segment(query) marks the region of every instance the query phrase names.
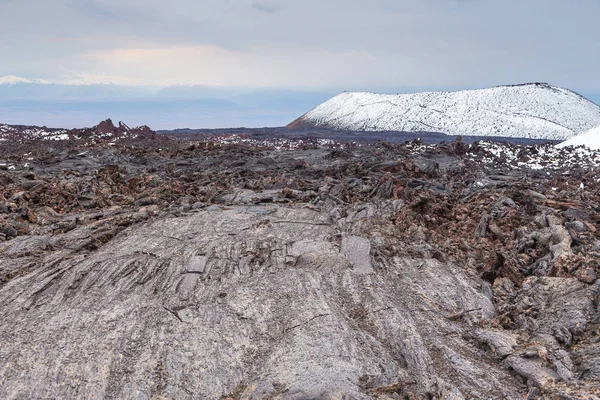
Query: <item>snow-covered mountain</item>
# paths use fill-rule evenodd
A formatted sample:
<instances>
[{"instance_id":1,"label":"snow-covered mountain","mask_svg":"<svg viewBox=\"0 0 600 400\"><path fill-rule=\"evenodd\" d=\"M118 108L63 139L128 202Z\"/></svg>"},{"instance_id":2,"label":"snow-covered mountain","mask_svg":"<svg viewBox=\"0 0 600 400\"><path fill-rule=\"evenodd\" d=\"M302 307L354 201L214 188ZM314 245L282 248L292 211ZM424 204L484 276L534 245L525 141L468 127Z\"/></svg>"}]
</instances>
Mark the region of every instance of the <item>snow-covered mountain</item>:
<instances>
[{"instance_id":1,"label":"snow-covered mountain","mask_svg":"<svg viewBox=\"0 0 600 400\"><path fill-rule=\"evenodd\" d=\"M576 147L579 146L585 146L593 150L600 150L600 126L591 129L590 130L578 135L556 145L557 148L564 148L570 146Z\"/></svg>"},{"instance_id":2,"label":"snow-covered mountain","mask_svg":"<svg viewBox=\"0 0 600 400\"><path fill-rule=\"evenodd\" d=\"M600 124L600 107L575 92L541 83L494 87L487 89L452 92L432 92L409 94L388 95L360 92L345 92L323 103L290 124L288 128L327 128L364 131L405 131L409 132L432 131L455 135L512 137L561 140L571 138Z\"/></svg>"}]
</instances>

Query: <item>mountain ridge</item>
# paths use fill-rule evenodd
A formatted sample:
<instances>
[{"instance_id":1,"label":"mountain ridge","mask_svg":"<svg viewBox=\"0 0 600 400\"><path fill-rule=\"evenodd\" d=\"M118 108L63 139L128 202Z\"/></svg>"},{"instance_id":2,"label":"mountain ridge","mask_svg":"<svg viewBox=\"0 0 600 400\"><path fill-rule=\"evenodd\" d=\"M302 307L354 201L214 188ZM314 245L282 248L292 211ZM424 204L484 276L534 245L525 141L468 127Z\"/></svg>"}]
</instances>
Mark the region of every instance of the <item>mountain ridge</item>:
<instances>
[{"instance_id":1,"label":"mountain ridge","mask_svg":"<svg viewBox=\"0 0 600 400\"><path fill-rule=\"evenodd\" d=\"M440 132L452 135L521 137L525 138L562 140L567 139L600 124L600 107L583 96L571 90L553 86L547 83L536 82L522 84L497 86L492 88L444 92L429 92L389 95L365 92L343 92L314 108L288 125L288 129L309 128L322 128L370 131L405 131L410 132L426 130Z\"/></svg>"}]
</instances>

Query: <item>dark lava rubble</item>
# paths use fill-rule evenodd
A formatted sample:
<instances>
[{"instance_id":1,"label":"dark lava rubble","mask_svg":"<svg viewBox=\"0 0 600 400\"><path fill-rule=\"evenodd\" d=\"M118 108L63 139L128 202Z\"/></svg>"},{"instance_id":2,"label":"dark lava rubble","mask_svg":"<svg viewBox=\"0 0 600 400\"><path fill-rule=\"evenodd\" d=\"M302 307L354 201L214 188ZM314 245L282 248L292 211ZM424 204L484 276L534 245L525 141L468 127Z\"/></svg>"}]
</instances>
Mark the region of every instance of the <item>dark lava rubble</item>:
<instances>
[{"instance_id":1,"label":"dark lava rubble","mask_svg":"<svg viewBox=\"0 0 600 400\"><path fill-rule=\"evenodd\" d=\"M0 141L0 358L0 398L285 399L539 399L595 399L600 397L600 292L600 184L594 154L536 146L455 142L436 145L418 143L360 145L320 140L287 141L218 137L198 141L151 134L114 140Z\"/></svg>"}]
</instances>

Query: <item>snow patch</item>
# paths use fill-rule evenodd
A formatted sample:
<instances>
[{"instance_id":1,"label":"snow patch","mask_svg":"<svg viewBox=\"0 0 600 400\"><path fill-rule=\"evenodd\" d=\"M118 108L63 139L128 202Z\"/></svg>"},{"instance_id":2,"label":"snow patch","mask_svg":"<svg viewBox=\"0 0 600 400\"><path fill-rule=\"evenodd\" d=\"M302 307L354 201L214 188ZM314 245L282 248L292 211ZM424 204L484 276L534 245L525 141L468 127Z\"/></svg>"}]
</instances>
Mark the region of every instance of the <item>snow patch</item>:
<instances>
[{"instance_id":1,"label":"snow patch","mask_svg":"<svg viewBox=\"0 0 600 400\"><path fill-rule=\"evenodd\" d=\"M559 148L550 144L544 145L532 145L528 146L516 145L511 145L503 143L485 142L480 141L470 145L467 157L474 161L478 161L491 166L506 166L510 168L522 169L541 170L545 169L556 170L575 168L594 168L600 166L600 151L589 149L584 147L572 148Z\"/></svg>"},{"instance_id":2,"label":"snow patch","mask_svg":"<svg viewBox=\"0 0 600 400\"><path fill-rule=\"evenodd\" d=\"M555 146L558 148L563 148L571 146L576 147L580 146L584 146L592 150L600 150L600 126L596 126L598 127L593 128L586 132L569 139Z\"/></svg>"}]
</instances>

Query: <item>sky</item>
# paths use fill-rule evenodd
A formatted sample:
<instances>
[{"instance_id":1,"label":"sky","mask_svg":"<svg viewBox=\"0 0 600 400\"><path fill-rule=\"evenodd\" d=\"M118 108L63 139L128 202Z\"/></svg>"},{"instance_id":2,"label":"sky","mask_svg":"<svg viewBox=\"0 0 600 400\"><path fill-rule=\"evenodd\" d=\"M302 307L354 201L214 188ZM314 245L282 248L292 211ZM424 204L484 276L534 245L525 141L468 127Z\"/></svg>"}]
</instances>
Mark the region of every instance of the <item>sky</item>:
<instances>
[{"instance_id":1,"label":"sky","mask_svg":"<svg viewBox=\"0 0 600 400\"><path fill-rule=\"evenodd\" d=\"M452 90L541 81L572 89L600 104L600 27L600 0L313 0L0 0L0 82L15 83L18 77L35 85L51 83L74 86L101 84L129 88L121 92L131 93L131 87L144 88L154 96L159 88L195 85L213 89L230 100L241 93L285 91L287 102L296 100L298 110L289 110L289 114L306 111L298 108L344 90L363 90L389 93L431 90ZM238 122L233 115L229 119L189 121L214 126ZM0 120L10 119L11 107L0 104ZM265 117L264 123L275 123L289 116ZM268 113L274 105L263 104Z\"/></svg>"}]
</instances>

